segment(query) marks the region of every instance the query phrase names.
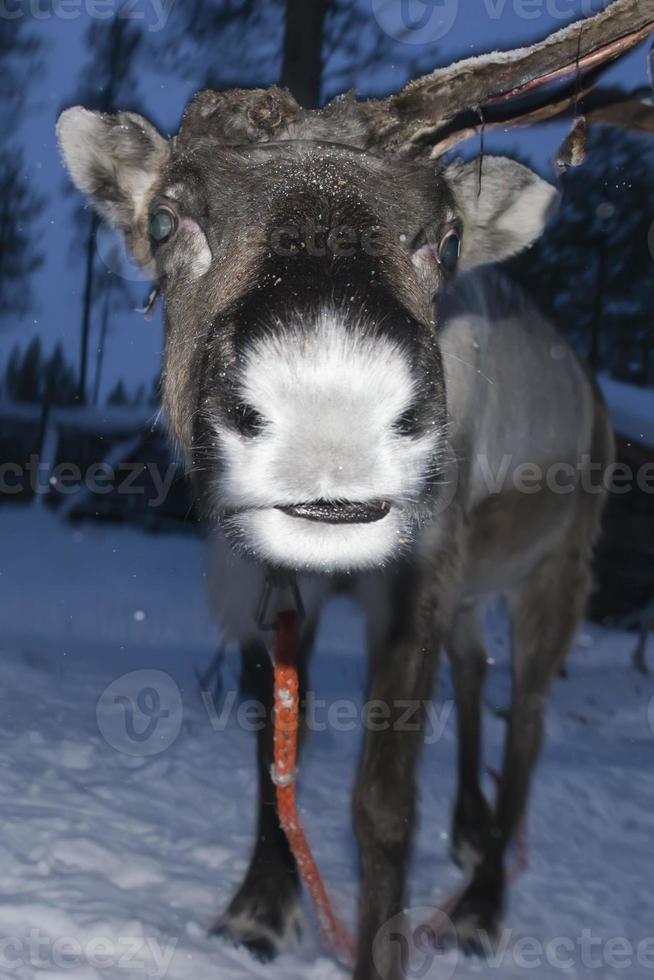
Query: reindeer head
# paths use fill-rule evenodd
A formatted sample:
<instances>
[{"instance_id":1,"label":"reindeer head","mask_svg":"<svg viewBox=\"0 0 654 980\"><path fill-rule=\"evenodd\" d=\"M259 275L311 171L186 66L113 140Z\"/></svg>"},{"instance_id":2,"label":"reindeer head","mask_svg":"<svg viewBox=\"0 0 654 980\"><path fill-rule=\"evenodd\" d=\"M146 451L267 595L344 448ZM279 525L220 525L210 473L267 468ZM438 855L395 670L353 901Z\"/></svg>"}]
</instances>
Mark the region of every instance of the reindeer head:
<instances>
[{"instance_id":1,"label":"reindeer head","mask_svg":"<svg viewBox=\"0 0 654 980\"><path fill-rule=\"evenodd\" d=\"M504 258L529 245L542 230L556 192L528 169L503 157L441 167L425 134L446 126L449 146L458 109L443 110L443 89L431 76L390 100L360 104L345 97L316 112L304 111L282 90L199 94L188 107L179 134L167 141L142 117L129 113L104 115L73 107L62 114L57 128L63 155L74 182L109 221L124 233L135 256L162 287L165 298L164 405L174 434L183 451L207 515L226 526L235 545L272 564L321 570L352 569L384 563L411 540L413 529L432 512L446 455L447 402L438 342L438 298L458 269Z\"/></svg>"}]
</instances>

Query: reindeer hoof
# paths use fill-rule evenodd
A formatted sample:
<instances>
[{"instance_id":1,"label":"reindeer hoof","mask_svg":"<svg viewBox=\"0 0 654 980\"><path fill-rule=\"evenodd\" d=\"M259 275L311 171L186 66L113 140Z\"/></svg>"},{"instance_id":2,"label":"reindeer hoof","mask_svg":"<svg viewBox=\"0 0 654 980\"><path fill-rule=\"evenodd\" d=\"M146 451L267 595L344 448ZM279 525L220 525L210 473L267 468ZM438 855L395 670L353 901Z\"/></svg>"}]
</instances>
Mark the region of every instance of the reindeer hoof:
<instances>
[{"instance_id":1,"label":"reindeer hoof","mask_svg":"<svg viewBox=\"0 0 654 980\"><path fill-rule=\"evenodd\" d=\"M254 923L250 929L244 925L238 925L222 920L213 927L210 934L231 943L236 946L245 948L253 958L262 963L266 963L275 959L280 951L279 938L272 935L256 934Z\"/></svg>"},{"instance_id":2,"label":"reindeer hoof","mask_svg":"<svg viewBox=\"0 0 654 980\"><path fill-rule=\"evenodd\" d=\"M458 807L454 817L454 823L452 831L452 842L450 852L453 860L462 870L466 876L472 876L476 869L480 865L487 850L491 836L492 818L492 812L488 803L484 797L480 795L473 810Z\"/></svg>"},{"instance_id":3,"label":"reindeer hoof","mask_svg":"<svg viewBox=\"0 0 654 980\"><path fill-rule=\"evenodd\" d=\"M275 959L293 940L298 941L301 935L301 914L298 906L286 911L285 916L280 914L279 908L275 914L266 914L265 909L253 907L250 911L243 909L236 911L228 910L210 931L210 934L226 940L236 946L245 948L259 962L266 963Z\"/></svg>"},{"instance_id":4,"label":"reindeer hoof","mask_svg":"<svg viewBox=\"0 0 654 980\"><path fill-rule=\"evenodd\" d=\"M503 909L501 890L485 881L479 882L473 881L458 902L451 915L451 919L454 926L458 946L461 951L469 955L485 957L491 954L499 933Z\"/></svg>"},{"instance_id":5,"label":"reindeer hoof","mask_svg":"<svg viewBox=\"0 0 654 980\"><path fill-rule=\"evenodd\" d=\"M451 857L453 861L462 871L466 877L471 877L483 859L483 848L480 841L472 839L469 837L455 833L453 837L450 852Z\"/></svg>"}]
</instances>

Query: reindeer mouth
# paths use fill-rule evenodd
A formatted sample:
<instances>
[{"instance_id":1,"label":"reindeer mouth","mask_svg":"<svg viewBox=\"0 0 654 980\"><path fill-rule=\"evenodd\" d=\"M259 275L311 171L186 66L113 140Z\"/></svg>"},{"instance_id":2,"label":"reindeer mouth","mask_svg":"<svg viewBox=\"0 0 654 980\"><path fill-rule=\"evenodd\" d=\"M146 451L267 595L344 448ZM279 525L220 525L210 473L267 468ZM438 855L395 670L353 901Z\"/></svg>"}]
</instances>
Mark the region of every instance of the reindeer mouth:
<instances>
[{"instance_id":1,"label":"reindeer mouth","mask_svg":"<svg viewBox=\"0 0 654 980\"><path fill-rule=\"evenodd\" d=\"M332 524L366 524L375 522L384 518L390 512L390 504L386 501L358 502L336 502L324 500L319 500L308 503L288 506L280 506L276 508L289 516L311 521Z\"/></svg>"}]
</instances>

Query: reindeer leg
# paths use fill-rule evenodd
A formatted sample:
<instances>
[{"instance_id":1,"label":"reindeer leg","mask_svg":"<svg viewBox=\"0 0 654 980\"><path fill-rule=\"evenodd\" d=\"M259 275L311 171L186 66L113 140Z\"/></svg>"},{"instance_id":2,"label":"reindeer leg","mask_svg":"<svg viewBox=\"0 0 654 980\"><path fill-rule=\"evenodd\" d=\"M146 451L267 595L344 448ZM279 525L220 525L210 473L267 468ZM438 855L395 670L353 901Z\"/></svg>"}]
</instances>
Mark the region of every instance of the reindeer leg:
<instances>
[{"instance_id":1,"label":"reindeer leg","mask_svg":"<svg viewBox=\"0 0 654 980\"><path fill-rule=\"evenodd\" d=\"M248 675L251 696L264 706L266 722L258 734L257 755L258 759L259 807L257 832L254 853L242 885L212 932L246 947L257 959L272 960L280 950L287 935L300 925L299 897L300 883L297 867L277 815L275 791L270 772L273 761L273 670L269 654L263 644L252 643L243 648L243 656L250 659ZM310 623L303 633L299 655L300 693L303 702L306 692L307 661L315 636L315 623Z\"/></svg>"},{"instance_id":2,"label":"reindeer leg","mask_svg":"<svg viewBox=\"0 0 654 980\"><path fill-rule=\"evenodd\" d=\"M504 853L524 818L533 767L539 755L543 737L546 699L552 681L563 663L584 610L590 585L589 560L586 549L580 548L556 553L540 563L509 598L513 630L513 660L514 690L506 741L502 782L489 840L482 861L477 867L472 881L456 908L453 916L459 939L463 945L479 946L483 937L480 932L493 936L499 924L505 899Z\"/></svg>"},{"instance_id":3,"label":"reindeer leg","mask_svg":"<svg viewBox=\"0 0 654 980\"><path fill-rule=\"evenodd\" d=\"M423 721L425 703L431 699L443 630L435 629L435 609L430 577L405 569L397 577L385 607L390 617L381 637L372 642L369 696L369 717L362 760L357 778L353 804L355 829L361 852L362 878L355 980L394 980L401 975L401 945L397 941L397 929L381 930L389 921L402 913L407 899L405 882L415 818L415 771L423 740ZM384 707L384 722L379 724L379 705Z\"/></svg>"},{"instance_id":4,"label":"reindeer leg","mask_svg":"<svg viewBox=\"0 0 654 980\"><path fill-rule=\"evenodd\" d=\"M489 839L492 817L491 809L480 784L482 694L487 670L487 657L476 608L463 606L457 614L446 644L451 667L457 707L458 737L458 793L454 810L451 851L454 860L467 874L471 874L481 860Z\"/></svg>"}]
</instances>

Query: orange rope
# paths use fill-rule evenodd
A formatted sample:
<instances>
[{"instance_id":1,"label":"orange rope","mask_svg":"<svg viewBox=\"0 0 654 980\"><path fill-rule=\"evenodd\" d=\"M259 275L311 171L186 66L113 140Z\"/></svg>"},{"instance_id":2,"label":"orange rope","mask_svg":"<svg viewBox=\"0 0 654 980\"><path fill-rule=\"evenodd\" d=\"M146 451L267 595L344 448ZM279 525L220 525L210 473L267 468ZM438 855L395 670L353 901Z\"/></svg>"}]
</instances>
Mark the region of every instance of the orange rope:
<instances>
[{"instance_id":1,"label":"orange rope","mask_svg":"<svg viewBox=\"0 0 654 980\"><path fill-rule=\"evenodd\" d=\"M296 610L287 610L277 613L273 654L274 666L274 763L272 778L275 785L279 820L287 838L301 877L307 889L315 909L323 941L345 965L351 965L354 952L354 942L346 927L334 912L298 816L296 800L296 775L299 722L299 685L297 664L298 614Z\"/></svg>"}]
</instances>

